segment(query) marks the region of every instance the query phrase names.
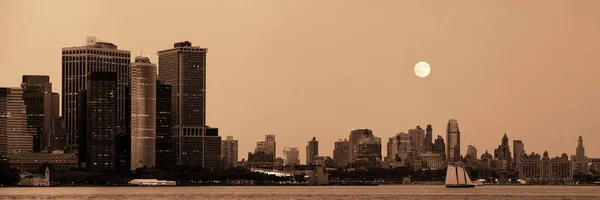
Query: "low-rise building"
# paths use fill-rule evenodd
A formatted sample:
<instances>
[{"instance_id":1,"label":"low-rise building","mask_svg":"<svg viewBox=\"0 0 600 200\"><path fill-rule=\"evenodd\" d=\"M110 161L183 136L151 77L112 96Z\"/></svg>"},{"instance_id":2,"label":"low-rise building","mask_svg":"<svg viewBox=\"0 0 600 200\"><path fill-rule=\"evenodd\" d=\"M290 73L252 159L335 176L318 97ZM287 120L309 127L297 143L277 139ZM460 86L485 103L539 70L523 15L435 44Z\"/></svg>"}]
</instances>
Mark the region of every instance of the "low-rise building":
<instances>
[{"instance_id":1,"label":"low-rise building","mask_svg":"<svg viewBox=\"0 0 600 200\"><path fill-rule=\"evenodd\" d=\"M64 153L59 150L57 150L52 153L17 153L8 155L8 160L10 168L15 168L23 170L21 171L32 170L37 170L45 164L51 165L57 170L63 170L71 168L78 168L78 159L76 155L71 153Z\"/></svg>"},{"instance_id":2,"label":"low-rise building","mask_svg":"<svg viewBox=\"0 0 600 200\"><path fill-rule=\"evenodd\" d=\"M421 168L434 170L443 169L446 167L445 161L443 159L442 155L438 153L426 152L425 153L421 153L420 157L421 163L422 163Z\"/></svg>"},{"instance_id":3,"label":"low-rise building","mask_svg":"<svg viewBox=\"0 0 600 200\"><path fill-rule=\"evenodd\" d=\"M44 175L36 174L32 174L26 171L20 173L20 182L17 184L20 186L41 186L45 187L50 186L50 171L48 167L46 167Z\"/></svg>"},{"instance_id":4,"label":"low-rise building","mask_svg":"<svg viewBox=\"0 0 600 200\"><path fill-rule=\"evenodd\" d=\"M520 169L519 178L525 181L529 184L566 184L568 185L573 184L573 164L571 159L570 161L568 157L565 153L561 157L549 158L547 151L545 151L542 158L539 154L531 153L530 155L524 156L522 158Z\"/></svg>"}]
</instances>

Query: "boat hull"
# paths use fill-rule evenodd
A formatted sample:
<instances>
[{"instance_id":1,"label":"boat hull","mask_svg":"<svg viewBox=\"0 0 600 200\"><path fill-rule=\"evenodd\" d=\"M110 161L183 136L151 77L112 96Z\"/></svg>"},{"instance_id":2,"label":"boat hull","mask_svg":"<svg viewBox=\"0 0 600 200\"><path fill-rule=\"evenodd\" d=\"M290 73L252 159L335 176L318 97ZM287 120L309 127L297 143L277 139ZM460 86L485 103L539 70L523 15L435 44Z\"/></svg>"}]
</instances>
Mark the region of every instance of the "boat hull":
<instances>
[{"instance_id":1,"label":"boat hull","mask_svg":"<svg viewBox=\"0 0 600 200\"><path fill-rule=\"evenodd\" d=\"M476 186L474 185L446 185L446 188L473 188Z\"/></svg>"}]
</instances>

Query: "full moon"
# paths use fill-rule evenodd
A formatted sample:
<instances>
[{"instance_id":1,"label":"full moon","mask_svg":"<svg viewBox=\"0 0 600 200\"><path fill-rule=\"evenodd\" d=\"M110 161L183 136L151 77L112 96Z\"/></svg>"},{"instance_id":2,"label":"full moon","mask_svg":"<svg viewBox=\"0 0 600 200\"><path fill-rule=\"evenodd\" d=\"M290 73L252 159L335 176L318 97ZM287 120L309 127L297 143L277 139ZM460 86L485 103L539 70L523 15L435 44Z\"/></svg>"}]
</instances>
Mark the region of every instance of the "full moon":
<instances>
[{"instance_id":1,"label":"full moon","mask_svg":"<svg viewBox=\"0 0 600 200\"><path fill-rule=\"evenodd\" d=\"M421 78L423 78L427 77L430 73L431 69L430 65L427 62L421 61L415 64L414 71L417 76Z\"/></svg>"}]
</instances>

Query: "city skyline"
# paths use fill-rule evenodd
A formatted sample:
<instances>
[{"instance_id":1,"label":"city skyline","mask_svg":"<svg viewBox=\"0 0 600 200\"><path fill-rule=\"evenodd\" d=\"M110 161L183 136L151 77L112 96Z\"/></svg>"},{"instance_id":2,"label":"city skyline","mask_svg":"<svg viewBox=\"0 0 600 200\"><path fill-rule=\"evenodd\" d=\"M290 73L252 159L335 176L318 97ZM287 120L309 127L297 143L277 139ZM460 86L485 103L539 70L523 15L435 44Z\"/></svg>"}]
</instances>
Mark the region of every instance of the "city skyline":
<instances>
[{"instance_id":1,"label":"city skyline","mask_svg":"<svg viewBox=\"0 0 600 200\"><path fill-rule=\"evenodd\" d=\"M592 9L598 6L561 2L519 4L484 2L477 3L479 10L463 8L453 11L444 10L452 2L393 2L389 4L346 3L324 2L318 7L287 2L235 5L224 2L178 2L168 5L152 2L124 2L127 6L115 7L109 2L71 2L57 5L51 2L9 1L0 6L0 19L8 31L0 33L0 42L5 45L0 51L0 66L4 73L0 77L0 87L19 87L23 75L48 75L53 86L52 91L61 93L61 48L85 45L85 36L94 36L118 45L120 49L131 51L131 61L141 51L150 55L150 61L158 63L157 51L171 48L174 42L188 41L211 50L208 60L206 124L219 128L220 136L233 135L239 142L239 160L243 159L267 133L277 135L277 154L287 146L304 147L307 138L319 137L319 155L332 157L334 142L347 137L352 129L370 129L386 143L388 138L419 125L433 124L432 136L441 135L447 141L445 130L448 119L457 119L460 124L461 154L465 154L468 145L474 145L480 154L487 150L492 153L504 133L508 134L511 151L513 139L524 141L527 152L574 155L578 135L587 140L586 156L600 157L600 148L593 148L592 142L600 139L596 130L599 126L600 98L595 88L600 82L599 58L600 26L594 19L600 18ZM185 31L139 31L174 21L176 11L185 17L197 17L220 20L205 20L200 27L189 26ZM421 79L412 73L413 64L422 60L428 61L432 66L431 76ZM131 13L129 6L139 6L147 11ZM300 18L299 13L312 12L316 15ZM300 150L301 163L305 163L305 152ZM36 59L28 59L34 46ZM113 11L111 15L104 15L106 9ZM162 11L164 15L148 15ZM528 9L537 9L535 16ZM354 54L358 48L361 56Z\"/></svg>"}]
</instances>

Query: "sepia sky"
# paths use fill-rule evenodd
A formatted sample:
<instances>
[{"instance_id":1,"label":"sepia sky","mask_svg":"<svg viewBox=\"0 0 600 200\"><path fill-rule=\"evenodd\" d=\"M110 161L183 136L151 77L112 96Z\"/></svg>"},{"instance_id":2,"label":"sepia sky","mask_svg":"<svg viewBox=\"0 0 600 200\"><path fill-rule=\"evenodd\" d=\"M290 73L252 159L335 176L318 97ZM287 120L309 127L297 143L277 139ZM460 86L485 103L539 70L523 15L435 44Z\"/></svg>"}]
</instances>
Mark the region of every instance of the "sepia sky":
<instances>
[{"instance_id":1,"label":"sepia sky","mask_svg":"<svg viewBox=\"0 0 600 200\"><path fill-rule=\"evenodd\" d=\"M267 133L276 134L277 156L282 156L283 147L299 147L301 163L305 162L305 146L314 135L318 139L320 155L332 156L334 142L349 135L351 128L371 128L376 136L382 138L382 152L385 157L387 138L419 125L433 124L434 134L445 136L446 122L453 117L459 121L464 155L469 144L474 145L481 154L498 146L505 131L509 135L511 150L513 138L523 140L526 152L548 150L551 157L564 153L574 155L578 136L583 136L587 157L600 157L600 13L600 1L590 0L566 1L559 0L505 1L416 1L362 1L342 0L320 1L240 0L226 1L32 1L2 0L0 4L0 86L18 87L23 74L50 74L54 91L61 92L61 47L84 46L86 35L117 44L119 49L130 50L133 56L150 53L152 63L157 63L156 51L172 47L174 42L188 40L194 45L208 48L207 69L207 124L218 128L221 136L233 135L239 142L239 159L244 158ZM429 77L419 79L412 70L417 61L428 61L433 69Z\"/></svg>"}]
</instances>

